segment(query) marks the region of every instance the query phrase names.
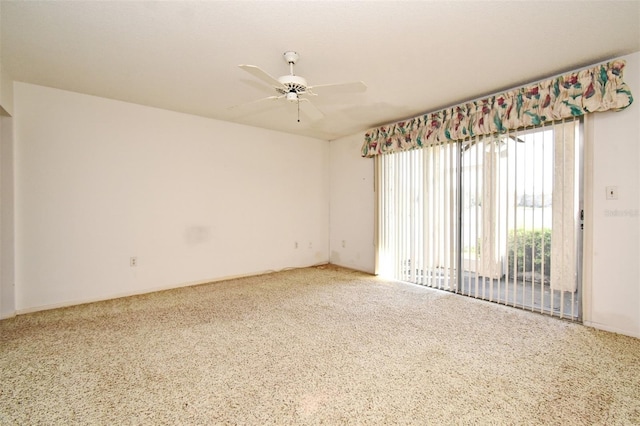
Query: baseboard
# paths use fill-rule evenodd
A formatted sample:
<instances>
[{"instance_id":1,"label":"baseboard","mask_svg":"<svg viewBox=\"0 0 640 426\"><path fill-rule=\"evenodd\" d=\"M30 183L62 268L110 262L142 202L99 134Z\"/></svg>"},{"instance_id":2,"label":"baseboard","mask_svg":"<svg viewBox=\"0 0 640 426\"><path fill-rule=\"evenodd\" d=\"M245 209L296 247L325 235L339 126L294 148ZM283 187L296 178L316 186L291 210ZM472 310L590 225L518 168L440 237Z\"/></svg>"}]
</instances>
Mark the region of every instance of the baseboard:
<instances>
[{"instance_id":1,"label":"baseboard","mask_svg":"<svg viewBox=\"0 0 640 426\"><path fill-rule=\"evenodd\" d=\"M89 298L79 299L57 303L21 309L15 311L13 316L26 314L43 311L87 304L128 297L187 287L201 285L230 280L242 278L258 276L272 273L295 269L327 265L326 261L309 265L293 267L287 267L275 270L264 270L244 274L232 275L189 282L180 283L173 285L162 286L149 288L136 291L118 293L105 297Z\"/></svg>"},{"instance_id":2,"label":"baseboard","mask_svg":"<svg viewBox=\"0 0 640 426\"><path fill-rule=\"evenodd\" d=\"M335 266L351 270L368 274L373 275L375 275L373 271L365 270L358 267L339 263L331 262L328 264Z\"/></svg>"},{"instance_id":3,"label":"baseboard","mask_svg":"<svg viewBox=\"0 0 640 426\"><path fill-rule=\"evenodd\" d=\"M615 327L608 326L603 324L587 321L583 321L583 325L600 330L614 333L628 336L636 338L640 338L640 332L633 332Z\"/></svg>"},{"instance_id":4,"label":"baseboard","mask_svg":"<svg viewBox=\"0 0 640 426\"><path fill-rule=\"evenodd\" d=\"M0 314L0 320L12 318L16 316L17 314L17 312L15 311L11 311L13 312L5 313Z\"/></svg>"}]
</instances>

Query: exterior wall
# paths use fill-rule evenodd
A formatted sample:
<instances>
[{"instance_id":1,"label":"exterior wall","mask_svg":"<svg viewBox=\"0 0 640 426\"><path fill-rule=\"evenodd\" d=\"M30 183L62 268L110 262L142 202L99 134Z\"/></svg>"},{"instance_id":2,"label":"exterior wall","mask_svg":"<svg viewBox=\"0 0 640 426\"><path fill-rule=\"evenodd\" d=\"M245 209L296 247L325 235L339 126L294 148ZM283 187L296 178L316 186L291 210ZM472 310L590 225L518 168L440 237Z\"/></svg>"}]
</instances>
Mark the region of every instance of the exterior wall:
<instances>
[{"instance_id":1,"label":"exterior wall","mask_svg":"<svg viewBox=\"0 0 640 426\"><path fill-rule=\"evenodd\" d=\"M584 226L591 231L592 242L586 248L584 262L591 282L587 279L585 288L584 323L594 327L629 335L640 337L640 141L640 52L623 57L627 62L624 77L635 98L634 103L623 111L592 114L587 131L588 144L592 155L591 185L585 197L592 199L590 213ZM618 200L606 200L605 191L606 186L617 186L619 194Z\"/></svg>"},{"instance_id":2,"label":"exterior wall","mask_svg":"<svg viewBox=\"0 0 640 426\"><path fill-rule=\"evenodd\" d=\"M586 132L587 164L585 171L585 251L583 261L585 268L583 287L583 318L586 325L633 336L640 337L640 82L640 52L623 57L627 62L624 76L637 100L624 111L593 114L587 118ZM360 158L360 148L364 138L364 132L331 142L331 262L370 272L374 272L374 253L371 249L374 234L373 219L374 194L371 189L373 177L373 160ZM606 186L618 186L619 200L605 200ZM340 247L343 240L347 240L347 248Z\"/></svg>"}]
</instances>

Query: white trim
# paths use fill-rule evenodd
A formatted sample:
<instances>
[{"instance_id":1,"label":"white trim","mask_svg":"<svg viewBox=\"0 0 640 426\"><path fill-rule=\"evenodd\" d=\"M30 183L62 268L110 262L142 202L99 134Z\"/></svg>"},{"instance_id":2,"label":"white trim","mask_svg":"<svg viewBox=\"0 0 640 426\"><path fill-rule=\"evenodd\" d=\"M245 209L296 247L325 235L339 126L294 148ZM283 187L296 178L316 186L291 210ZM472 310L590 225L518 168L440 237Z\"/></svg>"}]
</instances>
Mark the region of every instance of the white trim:
<instances>
[{"instance_id":1,"label":"white trim","mask_svg":"<svg viewBox=\"0 0 640 426\"><path fill-rule=\"evenodd\" d=\"M189 282L171 285L155 287L139 291L117 293L108 297L102 298L91 298L79 299L51 304L32 307L16 310L13 316L27 314L42 311L62 308L122 298L164 291L186 287L195 286L236 279L241 278L251 277L301 268L308 267L314 267L328 264L327 261L306 266L285 268L277 270L264 270L251 273L227 276Z\"/></svg>"},{"instance_id":2,"label":"white trim","mask_svg":"<svg viewBox=\"0 0 640 426\"><path fill-rule=\"evenodd\" d=\"M17 314L16 310L11 312L6 312L1 315L0 316L0 320L2 320L12 318L16 316Z\"/></svg>"},{"instance_id":3,"label":"white trim","mask_svg":"<svg viewBox=\"0 0 640 426\"><path fill-rule=\"evenodd\" d=\"M583 193L584 225L582 237L583 239L582 284L582 315L583 323L587 324L591 322L592 314L592 305L593 273L592 269L593 261L593 225L594 221L593 206L593 159L593 120L591 114L585 114L583 122L583 170L584 182Z\"/></svg>"},{"instance_id":4,"label":"white trim","mask_svg":"<svg viewBox=\"0 0 640 426\"><path fill-rule=\"evenodd\" d=\"M583 325L596 329L600 330L614 333L628 336L638 338L640 338L640 332L635 332L628 330L621 329L617 327L607 326L609 325L602 324L595 322L587 321L583 321Z\"/></svg>"}]
</instances>

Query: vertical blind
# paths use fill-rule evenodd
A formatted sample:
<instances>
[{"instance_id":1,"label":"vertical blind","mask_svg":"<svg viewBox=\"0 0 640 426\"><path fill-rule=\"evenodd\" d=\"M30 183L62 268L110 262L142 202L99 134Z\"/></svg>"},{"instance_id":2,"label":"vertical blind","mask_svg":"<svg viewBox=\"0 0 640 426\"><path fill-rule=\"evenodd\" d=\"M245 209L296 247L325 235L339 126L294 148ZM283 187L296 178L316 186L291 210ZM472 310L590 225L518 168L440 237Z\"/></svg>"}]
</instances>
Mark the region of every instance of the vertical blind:
<instances>
[{"instance_id":1,"label":"vertical blind","mask_svg":"<svg viewBox=\"0 0 640 426\"><path fill-rule=\"evenodd\" d=\"M379 218L378 223L378 271L381 275L394 277L416 283L449 290L455 289L457 265L457 194L458 145L454 144L441 144L418 150L401 152L377 157L378 201Z\"/></svg>"},{"instance_id":2,"label":"vertical blind","mask_svg":"<svg viewBox=\"0 0 640 426\"><path fill-rule=\"evenodd\" d=\"M579 121L574 119L549 125L491 136L479 136L460 142L439 143L428 147L376 156L376 167L378 202L378 273L388 277L572 319L579 319L578 256L580 213Z\"/></svg>"}]
</instances>

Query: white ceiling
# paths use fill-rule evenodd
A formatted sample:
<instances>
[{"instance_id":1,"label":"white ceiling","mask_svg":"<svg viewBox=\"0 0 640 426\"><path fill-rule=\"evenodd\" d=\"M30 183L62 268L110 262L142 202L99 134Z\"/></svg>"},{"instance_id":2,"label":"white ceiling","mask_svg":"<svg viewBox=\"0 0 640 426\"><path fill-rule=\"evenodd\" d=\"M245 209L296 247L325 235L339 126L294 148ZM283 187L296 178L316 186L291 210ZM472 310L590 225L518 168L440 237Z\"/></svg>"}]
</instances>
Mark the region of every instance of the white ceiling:
<instances>
[{"instance_id":1,"label":"white ceiling","mask_svg":"<svg viewBox=\"0 0 640 426\"><path fill-rule=\"evenodd\" d=\"M72 2L1 2L2 66L15 80L329 140L400 120L607 59L640 50L640 1L509 1L284 1L134 2L80 1ZM312 85L362 80L369 87L365 93L318 96L313 102L326 116L314 122L303 115L297 123L295 104L267 102L261 109L247 107L233 110L227 108L276 94L273 89L236 66L240 64L256 64L275 77L289 73L282 53L294 49L301 57L294 70Z\"/></svg>"}]
</instances>

